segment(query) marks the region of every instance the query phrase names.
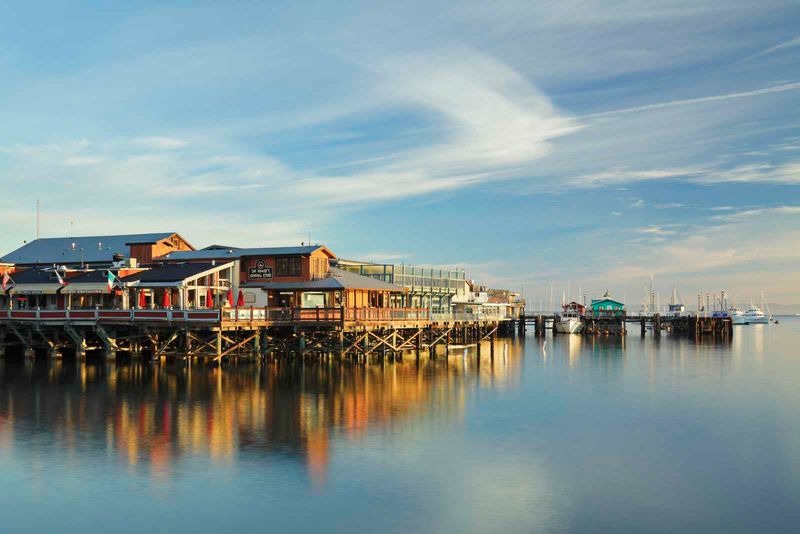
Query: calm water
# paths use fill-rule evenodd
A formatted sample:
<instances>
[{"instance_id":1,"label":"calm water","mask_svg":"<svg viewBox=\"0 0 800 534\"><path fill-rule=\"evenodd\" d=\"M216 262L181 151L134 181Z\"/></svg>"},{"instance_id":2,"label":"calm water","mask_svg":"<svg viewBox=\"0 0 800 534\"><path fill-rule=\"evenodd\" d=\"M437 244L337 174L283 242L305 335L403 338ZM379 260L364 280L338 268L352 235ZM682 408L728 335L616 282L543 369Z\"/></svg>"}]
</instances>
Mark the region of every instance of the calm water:
<instances>
[{"instance_id":1,"label":"calm water","mask_svg":"<svg viewBox=\"0 0 800 534\"><path fill-rule=\"evenodd\" d=\"M0 532L259 532L265 530L296 532L674 532L798 532L800 506L800 320L781 318L781 325L738 327L731 345L698 345L666 335L660 342L630 334L624 341L565 337L498 342L494 360L461 351L441 360L362 366L278 364L217 369L168 365L103 365L12 361L0 362Z\"/></svg>"}]
</instances>

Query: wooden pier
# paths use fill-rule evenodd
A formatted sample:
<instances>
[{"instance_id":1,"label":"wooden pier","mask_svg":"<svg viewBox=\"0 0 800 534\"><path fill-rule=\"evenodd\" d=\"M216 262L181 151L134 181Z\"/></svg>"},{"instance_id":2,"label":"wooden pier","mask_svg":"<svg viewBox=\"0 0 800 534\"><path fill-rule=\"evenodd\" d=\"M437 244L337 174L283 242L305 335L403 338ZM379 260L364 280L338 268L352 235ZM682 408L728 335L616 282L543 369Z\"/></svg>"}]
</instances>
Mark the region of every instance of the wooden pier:
<instances>
[{"instance_id":1,"label":"wooden pier","mask_svg":"<svg viewBox=\"0 0 800 534\"><path fill-rule=\"evenodd\" d=\"M645 336L648 330L655 337L659 337L663 331L684 335L694 339L708 336L718 339L731 339L733 334L733 324L730 317L708 317L696 315L664 316L659 314L641 315L629 315L623 312L599 313L590 311L580 319L583 324L582 335L627 335L629 327L638 328L641 336ZM561 318L561 314L527 313L519 317L516 322L517 332L523 336L531 325L537 337L544 336L549 327L555 335L556 331L555 325Z\"/></svg>"},{"instance_id":2,"label":"wooden pier","mask_svg":"<svg viewBox=\"0 0 800 534\"><path fill-rule=\"evenodd\" d=\"M122 355L155 359L171 357L219 362L232 358L250 358L256 360L286 356L325 355L365 362L372 356L401 355L404 351L425 352L434 358L438 347L448 348L452 345L476 345L480 351L480 342L514 334L514 319L469 316L454 314L431 314L428 309L402 308L339 308L138 309L54 310L0 310L0 354L59 358L73 354L81 361L92 351L112 360Z\"/></svg>"}]
</instances>

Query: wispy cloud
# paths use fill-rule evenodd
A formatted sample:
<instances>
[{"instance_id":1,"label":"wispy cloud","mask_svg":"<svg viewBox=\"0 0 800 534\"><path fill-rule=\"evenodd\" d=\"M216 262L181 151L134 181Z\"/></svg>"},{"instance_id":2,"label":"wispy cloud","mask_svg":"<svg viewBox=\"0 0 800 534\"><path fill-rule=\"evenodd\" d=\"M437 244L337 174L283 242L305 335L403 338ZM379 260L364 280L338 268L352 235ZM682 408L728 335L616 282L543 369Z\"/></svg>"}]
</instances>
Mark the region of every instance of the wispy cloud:
<instances>
[{"instance_id":1,"label":"wispy cloud","mask_svg":"<svg viewBox=\"0 0 800 534\"><path fill-rule=\"evenodd\" d=\"M770 47L759 52L755 54L749 56L736 63L743 63L759 57L765 56L776 52L800 46L800 36L794 38L789 40Z\"/></svg>"},{"instance_id":2,"label":"wispy cloud","mask_svg":"<svg viewBox=\"0 0 800 534\"><path fill-rule=\"evenodd\" d=\"M643 234L662 236L670 235L674 235L677 233L673 230L669 230L661 226L650 226L650 227L638 229L637 232Z\"/></svg>"},{"instance_id":3,"label":"wispy cloud","mask_svg":"<svg viewBox=\"0 0 800 534\"><path fill-rule=\"evenodd\" d=\"M132 140L133 143L140 146L153 149L172 150L184 148L189 145L188 141L171 137L155 136L148 136L144 137L139 137Z\"/></svg>"},{"instance_id":4,"label":"wispy cloud","mask_svg":"<svg viewBox=\"0 0 800 534\"><path fill-rule=\"evenodd\" d=\"M104 162L103 158L99 157L85 156L80 156L74 155L66 158L63 163L64 166L73 167L80 167L84 166L95 165Z\"/></svg>"},{"instance_id":5,"label":"wispy cloud","mask_svg":"<svg viewBox=\"0 0 800 534\"><path fill-rule=\"evenodd\" d=\"M675 100L612 110L582 115L576 117L579 119L586 119L608 117L618 115L648 111L672 107L692 105L739 98L750 97L792 91L800 89L800 82L793 82L754 90L701 97L696 98Z\"/></svg>"},{"instance_id":6,"label":"wispy cloud","mask_svg":"<svg viewBox=\"0 0 800 534\"><path fill-rule=\"evenodd\" d=\"M736 222L748 220L769 215L800 215L800 206L776 206L778 207L759 208L740 211L735 213L715 216L714 219L722 221L734 221Z\"/></svg>"},{"instance_id":7,"label":"wispy cloud","mask_svg":"<svg viewBox=\"0 0 800 534\"><path fill-rule=\"evenodd\" d=\"M429 147L395 154L395 160L346 176L313 177L296 183L295 187L301 194L314 196L324 203L334 203L398 198L460 187L519 174L520 168L551 153L553 140L577 131L581 126L556 108L544 94L509 67L487 56L464 49L450 49L394 58L375 72L380 79L379 90L387 102L420 107L437 119L440 141Z\"/></svg>"}]
</instances>

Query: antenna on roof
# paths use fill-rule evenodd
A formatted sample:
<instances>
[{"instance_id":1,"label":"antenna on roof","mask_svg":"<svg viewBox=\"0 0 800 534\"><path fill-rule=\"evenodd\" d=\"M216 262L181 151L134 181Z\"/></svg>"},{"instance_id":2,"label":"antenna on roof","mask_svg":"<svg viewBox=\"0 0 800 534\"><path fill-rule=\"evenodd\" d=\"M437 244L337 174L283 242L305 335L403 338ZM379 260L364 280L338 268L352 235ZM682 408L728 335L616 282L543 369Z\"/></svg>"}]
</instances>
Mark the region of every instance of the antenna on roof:
<instances>
[{"instance_id":1,"label":"antenna on roof","mask_svg":"<svg viewBox=\"0 0 800 534\"><path fill-rule=\"evenodd\" d=\"M36 239L39 239L40 235L40 201L38 198L36 201Z\"/></svg>"}]
</instances>

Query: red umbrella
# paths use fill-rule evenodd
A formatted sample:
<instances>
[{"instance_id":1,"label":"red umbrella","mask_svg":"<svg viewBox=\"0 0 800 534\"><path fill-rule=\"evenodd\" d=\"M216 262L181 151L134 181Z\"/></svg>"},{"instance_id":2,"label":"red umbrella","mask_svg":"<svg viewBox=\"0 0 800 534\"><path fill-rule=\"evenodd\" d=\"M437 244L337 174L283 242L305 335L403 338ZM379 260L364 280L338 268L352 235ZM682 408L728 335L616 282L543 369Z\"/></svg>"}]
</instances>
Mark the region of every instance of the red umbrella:
<instances>
[{"instance_id":1,"label":"red umbrella","mask_svg":"<svg viewBox=\"0 0 800 534\"><path fill-rule=\"evenodd\" d=\"M139 290L139 308L142 309L147 307L147 302L146 295L144 290Z\"/></svg>"},{"instance_id":2,"label":"red umbrella","mask_svg":"<svg viewBox=\"0 0 800 534\"><path fill-rule=\"evenodd\" d=\"M240 288L238 295L237 303L237 307L243 307L245 306L245 302L243 293L241 289Z\"/></svg>"},{"instance_id":3,"label":"red umbrella","mask_svg":"<svg viewBox=\"0 0 800 534\"><path fill-rule=\"evenodd\" d=\"M214 307L214 301L213 294L211 288L207 288L206 301L206 308L210 308Z\"/></svg>"},{"instance_id":4,"label":"red umbrella","mask_svg":"<svg viewBox=\"0 0 800 534\"><path fill-rule=\"evenodd\" d=\"M163 299L163 308L167 308L171 307L171 290L167 289L164 290Z\"/></svg>"},{"instance_id":5,"label":"red umbrella","mask_svg":"<svg viewBox=\"0 0 800 534\"><path fill-rule=\"evenodd\" d=\"M227 296L227 301L228 305L232 307L233 305L233 297L232 288L229 288L229 290Z\"/></svg>"}]
</instances>

